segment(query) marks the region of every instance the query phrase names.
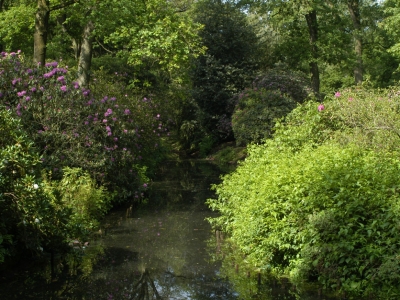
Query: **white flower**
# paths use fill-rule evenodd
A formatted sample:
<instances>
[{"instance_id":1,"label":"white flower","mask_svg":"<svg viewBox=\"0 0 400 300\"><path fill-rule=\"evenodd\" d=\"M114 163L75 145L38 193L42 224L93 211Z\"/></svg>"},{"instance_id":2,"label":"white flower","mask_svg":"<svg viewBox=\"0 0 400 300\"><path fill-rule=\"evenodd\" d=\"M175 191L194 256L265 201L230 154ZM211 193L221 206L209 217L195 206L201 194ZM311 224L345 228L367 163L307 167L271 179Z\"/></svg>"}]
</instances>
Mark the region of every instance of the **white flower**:
<instances>
[{"instance_id":1,"label":"white flower","mask_svg":"<svg viewBox=\"0 0 400 300\"><path fill-rule=\"evenodd\" d=\"M36 223L40 223L40 220L37 218L36 217L34 222Z\"/></svg>"},{"instance_id":2,"label":"white flower","mask_svg":"<svg viewBox=\"0 0 400 300\"><path fill-rule=\"evenodd\" d=\"M38 184L34 184L33 187L34 189L38 189L39 188Z\"/></svg>"}]
</instances>

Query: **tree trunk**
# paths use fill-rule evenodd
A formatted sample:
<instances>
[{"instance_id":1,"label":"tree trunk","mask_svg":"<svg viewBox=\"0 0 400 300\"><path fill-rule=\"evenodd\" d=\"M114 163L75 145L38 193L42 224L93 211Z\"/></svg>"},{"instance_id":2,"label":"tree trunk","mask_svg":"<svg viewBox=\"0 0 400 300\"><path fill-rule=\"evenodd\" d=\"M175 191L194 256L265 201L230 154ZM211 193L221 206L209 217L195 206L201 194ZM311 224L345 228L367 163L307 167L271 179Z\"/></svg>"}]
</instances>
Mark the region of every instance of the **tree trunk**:
<instances>
[{"instance_id":1,"label":"tree trunk","mask_svg":"<svg viewBox=\"0 0 400 300\"><path fill-rule=\"evenodd\" d=\"M354 48L356 56L356 64L354 68L354 76L356 85L361 84L363 80L363 68L362 53L363 43L362 39L361 20L360 13L359 0L348 0L347 2L349 10L350 16L351 16L354 28L354 37L355 41Z\"/></svg>"},{"instance_id":2,"label":"tree trunk","mask_svg":"<svg viewBox=\"0 0 400 300\"><path fill-rule=\"evenodd\" d=\"M66 14L62 14L58 16L57 21L59 25L60 25L63 32L64 33L71 37L71 41L72 45L71 48L73 49L74 55L75 60L79 61L78 60L80 56L81 46L81 40L74 37L72 33L71 33L65 25L65 22L67 18Z\"/></svg>"},{"instance_id":3,"label":"tree trunk","mask_svg":"<svg viewBox=\"0 0 400 300\"><path fill-rule=\"evenodd\" d=\"M0 14L4 9L4 0L0 0ZM0 44L0 52L4 51L3 50L3 46L4 45Z\"/></svg>"},{"instance_id":4,"label":"tree trunk","mask_svg":"<svg viewBox=\"0 0 400 300\"><path fill-rule=\"evenodd\" d=\"M317 45L318 35L318 27L316 11L314 9L305 15L307 23L309 32L309 37L311 48L311 60L309 64L310 65L311 81L312 88L317 97L319 96L320 85L319 70L317 61L318 59L318 49Z\"/></svg>"},{"instance_id":5,"label":"tree trunk","mask_svg":"<svg viewBox=\"0 0 400 300\"><path fill-rule=\"evenodd\" d=\"M73 38L72 39L72 47L74 54L75 60L78 60L80 58L81 48L82 45L81 40Z\"/></svg>"},{"instance_id":6,"label":"tree trunk","mask_svg":"<svg viewBox=\"0 0 400 300\"><path fill-rule=\"evenodd\" d=\"M45 64L46 52L47 36L49 24L50 9L49 6L49 0L37 0L37 8L35 18L35 22L34 45L34 63L39 64L43 66Z\"/></svg>"},{"instance_id":7,"label":"tree trunk","mask_svg":"<svg viewBox=\"0 0 400 300\"><path fill-rule=\"evenodd\" d=\"M87 87L89 83L90 77L90 73L92 54L93 35L92 34L94 29L94 25L92 21L88 21L84 28L83 32L81 48L79 59L78 68L78 78L77 80L80 85Z\"/></svg>"}]
</instances>

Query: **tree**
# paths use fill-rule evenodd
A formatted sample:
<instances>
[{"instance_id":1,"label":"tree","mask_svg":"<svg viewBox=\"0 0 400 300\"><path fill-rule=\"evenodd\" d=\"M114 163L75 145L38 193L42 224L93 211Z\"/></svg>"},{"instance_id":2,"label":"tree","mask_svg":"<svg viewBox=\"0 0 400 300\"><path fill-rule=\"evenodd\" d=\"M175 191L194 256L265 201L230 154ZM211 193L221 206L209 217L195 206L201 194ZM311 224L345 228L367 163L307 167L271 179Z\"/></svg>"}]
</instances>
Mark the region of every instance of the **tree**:
<instances>
[{"instance_id":1,"label":"tree","mask_svg":"<svg viewBox=\"0 0 400 300\"><path fill-rule=\"evenodd\" d=\"M200 109L200 122L206 132L211 133L218 138L226 138L230 133L230 119L233 112L234 104L231 100L234 94L244 89L249 83L257 68L256 50L258 46L258 39L254 30L249 24L244 13L237 8L232 2L224 2L217 0L207 0L198 3L194 15L195 20L205 26L200 33L204 46L208 48L206 53L198 57L193 63L193 69L191 77L193 82L193 97Z\"/></svg>"},{"instance_id":2,"label":"tree","mask_svg":"<svg viewBox=\"0 0 400 300\"><path fill-rule=\"evenodd\" d=\"M354 50L356 54L356 58L357 60L356 64L354 68L354 76L356 84L361 84L363 79L363 69L362 52L363 48L362 33L361 17L360 10L360 0L348 0L347 3L350 15L353 23L354 29Z\"/></svg>"},{"instance_id":3,"label":"tree","mask_svg":"<svg viewBox=\"0 0 400 300\"><path fill-rule=\"evenodd\" d=\"M31 48L33 41L34 26L33 25L34 7L25 1L16 1L2 0L0 3L0 51L15 51L21 49ZM32 53L32 51L25 51L28 53Z\"/></svg>"},{"instance_id":4,"label":"tree","mask_svg":"<svg viewBox=\"0 0 400 300\"><path fill-rule=\"evenodd\" d=\"M319 40L319 16L324 8L325 10L325 4L318 0L311 0L309 1L278 1L256 2L254 8L255 10L259 10L263 13L268 12L269 17L268 20L276 29L285 31L291 28L301 32L302 21L298 16L303 16L307 30L309 43L309 48L306 54L306 60L308 63L312 89L317 96L320 91L320 73L318 63L320 57Z\"/></svg>"},{"instance_id":5,"label":"tree","mask_svg":"<svg viewBox=\"0 0 400 300\"><path fill-rule=\"evenodd\" d=\"M43 66L45 64L46 54L47 40L49 28L49 24L50 12L65 8L73 4L78 2L80 0L68 0L62 1L56 4L51 6L49 0L37 0L37 5L35 17L35 22L34 45L34 55L33 59L34 63L39 64Z\"/></svg>"}]
</instances>

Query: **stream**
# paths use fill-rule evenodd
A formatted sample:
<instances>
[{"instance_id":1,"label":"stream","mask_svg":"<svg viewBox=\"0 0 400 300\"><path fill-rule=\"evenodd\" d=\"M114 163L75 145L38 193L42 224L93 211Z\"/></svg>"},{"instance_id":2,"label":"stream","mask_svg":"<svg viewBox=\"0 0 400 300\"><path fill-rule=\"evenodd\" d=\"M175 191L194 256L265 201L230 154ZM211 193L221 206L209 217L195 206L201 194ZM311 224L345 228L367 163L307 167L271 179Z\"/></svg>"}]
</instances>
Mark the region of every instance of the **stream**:
<instances>
[{"instance_id":1,"label":"stream","mask_svg":"<svg viewBox=\"0 0 400 300\"><path fill-rule=\"evenodd\" d=\"M223 233L213 232L205 218L217 215L205 206L205 200L213 196L210 186L220 181L221 170L213 163L206 161L185 160L165 163L150 186L146 196L147 202L132 208L113 209L103 221L102 236L92 242L84 249L78 249L66 259L58 262L56 268L58 276L54 280L49 266L17 271L12 280L0 281L0 299L83 299L87 300L142 299L228 299L329 299L312 293L296 298L296 293L283 282L267 285L260 276L241 269L239 265L228 261L223 262L216 258L221 258L221 244L223 240Z\"/></svg>"}]
</instances>

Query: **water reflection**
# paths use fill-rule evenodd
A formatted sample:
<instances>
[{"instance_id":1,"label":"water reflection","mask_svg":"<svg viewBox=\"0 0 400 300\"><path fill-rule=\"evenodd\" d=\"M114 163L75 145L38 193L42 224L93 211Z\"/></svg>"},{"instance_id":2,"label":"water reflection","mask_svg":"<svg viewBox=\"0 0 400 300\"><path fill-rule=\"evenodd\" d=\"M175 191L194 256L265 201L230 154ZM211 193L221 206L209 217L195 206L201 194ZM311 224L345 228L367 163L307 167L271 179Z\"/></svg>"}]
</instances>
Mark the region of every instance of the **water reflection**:
<instances>
[{"instance_id":1,"label":"water reflection","mask_svg":"<svg viewBox=\"0 0 400 300\"><path fill-rule=\"evenodd\" d=\"M75 300L156 299L195 299L199 300L214 299L272 299L276 300L289 299L327 299L305 294L296 298L297 291L293 291L282 282L271 285L264 284L265 280L256 273L246 270L233 250L224 241L224 235L220 232L213 232L205 219L214 215L204 204L206 199L212 196L210 185L219 181L220 170L214 165L208 162L183 161L166 163L158 174L148 193L148 204L136 205L111 212L104 221L100 239L91 242L87 249L78 249L65 258L56 261L56 276L51 276L50 267L46 265L28 272L19 272L16 277L0 283L0 299L70 299Z\"/></svg>"}]
</instances>

